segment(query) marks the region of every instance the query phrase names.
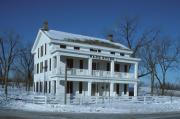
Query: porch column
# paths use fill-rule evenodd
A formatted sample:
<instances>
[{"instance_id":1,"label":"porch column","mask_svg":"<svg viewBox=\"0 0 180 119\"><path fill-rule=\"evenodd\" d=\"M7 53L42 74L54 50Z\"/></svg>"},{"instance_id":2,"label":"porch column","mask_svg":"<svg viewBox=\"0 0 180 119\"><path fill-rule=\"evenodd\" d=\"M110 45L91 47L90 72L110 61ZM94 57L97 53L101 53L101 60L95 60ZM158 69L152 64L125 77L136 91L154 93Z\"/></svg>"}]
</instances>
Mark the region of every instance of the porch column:
<instances>
[{"instance_id":1,"label":"porch column","mask_svg":"<svg viewBox=\"0 0 180 119\"><path fill-rule=\"evenodd\" d=\"M52 64L53 68L53 69L57 69L57 61L58 55L54 55L56 56L53 56L53 66Z\"/></svg>"},{"instance_id":2,"label":"porch column","mask_svg":"<svg viewBox=\"0 0 180 119\"><path fill-rule=\"evenodd\" d=\"M62 56L58 55L56 56L57 58L57 73L60 74L60 57Z\"/></svg>"},{"instance_id":3,"label":"porch column","mask_svg":"<svg viewBox=\"0 0 180 119\"><path fill-rule=\"evenodd\" d=\"M92 58L89 58L88 61L88 67L89 75L92 75Z\"/></svg>"},{"instance_id":4,"label":"porch column","mask_svg":"<svg viewBox=\"0 0 180 119\"><path fill-rule=\"evenodd\" d=\"M91 92L92 82L88 82L88 96L91 96Z\"/></svg>"},{"instance_id":5,"label":"porch column","mask_svg":"<svg viewBox=\"0 0 180 119\"><path fill-rule=\"evenodd\" d=\"M138 63L136 61L134 68L134 78L137 79L138 79Z\"/></svg>"},{"instance_id":6,"label":"porch column","mask_svg":"<svg viewBox=\"0 0 180 119\"><path fill-rule=\"evenodd\" d=\"M112 60L111 63L111 76L114 76L114 60Z\"/></svg>"},{"instance_id":7,"label":"porch column","mask_svg":"<svg viewBox=\"0 0 180 119\"><path fill-rule=\"evenodd\" d=\"M114 96L113 91L114 87L114 83L111 82L110 85L110 96Z\"/></svg>"},{"instance_id":8,"label":"porch column","mask_svg":"<svg viewBox=\"0 0 180 119\"><path fill-rule=\"evenodd\" d=\"M137 96L137 83L138 82L134 83L134 96Z\"/></svg>"}]
</instances>

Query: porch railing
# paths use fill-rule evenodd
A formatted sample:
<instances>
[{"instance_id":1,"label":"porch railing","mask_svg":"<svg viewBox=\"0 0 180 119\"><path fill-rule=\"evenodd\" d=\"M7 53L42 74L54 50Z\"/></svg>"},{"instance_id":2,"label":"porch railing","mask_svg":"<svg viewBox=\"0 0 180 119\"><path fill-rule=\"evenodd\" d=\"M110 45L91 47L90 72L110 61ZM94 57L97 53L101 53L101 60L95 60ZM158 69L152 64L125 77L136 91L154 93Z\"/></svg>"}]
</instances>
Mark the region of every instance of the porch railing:
<instances>
[{"instance_id":1,"label":"porch railing","mask_svg":"<svg viewBox=\"0 0 180 119\"><path fill-rule=\"evenodd\" d=\"M67 74L70 75L89 75L88 69L80 69L72 68L68 68L67 70ZM64 75L64 72L63 73Z\"/></svg>"},{"instance_id":2,"label":"porch railing","mask_svg":"<svg viewBox=\"0 0 180 119\"><path fill-rule=\"evenodd\" d=\"M92 70L92 74L89 74L89 70L87 69L82 69L72 68L68 68L67 71L67 75L80 75L89 76L104 77L110 77L121 78L130 79L134 78L134 74L132 73L118 72L114 72L114 74L115 75L111 76L111 72L110 71L96 70ZM53 71L53 74L65 74L65 69L57 68Z\"/></svg>"},{"instance_id":3,"label":"porch railing","mask_svg":"<svg viewBox=\"0 0 180 119\"><path fill-rule=\"evenodd\" d=\"M128 78L134 78L134 74L132 73L118 72L114 72L114 76L117 77L130 79Z\"/></svg>"},{"instance_id":4,"label":"porch railing","mask_svg":"<svg viewBox=\"0 0 180 119\"><path fill-rule=\"evenodd\" d=\"M111 72L110 71L96 70L92 70L92 76L96 76L105 77L110 77L111 76Z\"/></svg>"}]
</instances>

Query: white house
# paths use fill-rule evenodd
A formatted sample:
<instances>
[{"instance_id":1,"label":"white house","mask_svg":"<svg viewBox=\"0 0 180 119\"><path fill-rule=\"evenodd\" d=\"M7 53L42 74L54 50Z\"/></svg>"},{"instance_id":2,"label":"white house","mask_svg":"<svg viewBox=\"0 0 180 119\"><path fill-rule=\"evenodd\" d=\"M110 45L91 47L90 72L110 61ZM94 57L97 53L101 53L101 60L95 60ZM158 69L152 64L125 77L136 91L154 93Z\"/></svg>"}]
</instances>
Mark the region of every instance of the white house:
<instances>
[{"instance_id":1,"label":"white house","mask_svg":"<svg viewBox=\"0 0 180 119\"><path fill-rule=\"evenodd\" d=\"M137 96L138 70L138 63L141 59L131 57L132 51L123 45L112 41L112 34L107 39L103 39L81 35L52 30L44 29L39 30L31 52L33 53L34 57L34 91L40 93L45 94L49 94L60 95L64 96L65 90L65 71L67 71L67 95L78 96L125 96L132 95ZM129 87L134 87L133 88L132 94L129 93ZM67 65L67 70L65 70L66 68Z\"/></svg>"}]
</instances>

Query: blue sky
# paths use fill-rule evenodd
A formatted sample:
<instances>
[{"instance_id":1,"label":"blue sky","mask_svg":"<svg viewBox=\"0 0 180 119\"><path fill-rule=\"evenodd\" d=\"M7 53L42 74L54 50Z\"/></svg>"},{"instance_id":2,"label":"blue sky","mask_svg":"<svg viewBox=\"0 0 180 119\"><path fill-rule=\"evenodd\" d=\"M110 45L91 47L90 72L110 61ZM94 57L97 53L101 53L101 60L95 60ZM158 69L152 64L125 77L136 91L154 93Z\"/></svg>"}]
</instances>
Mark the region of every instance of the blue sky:
<instances>
[{"instance_id":1,"label":"blue sky","mask_svg":"<svg viewBox=\"0 0 180 119\"><path fill-rule=\"evenodd\" d=\"M180 7L180 2L177 0L152 0L150 2L143 0L123 0L125 1L119 0L45 0L47 1L41 0L0 0L0 31L9 30L13 30L21 34L24 40L33 40L35 37L39 28L41 27L43 21L48 20L50 28L70 32L77 33L94 36L104 37L104 31L115 26L120 20L122 16L131 15L135 16L139 16L144 26L153 26L158 27L169 34L176 36L179 34L180 28L180 13L179 15Z\"/></svg>"},{"instance_id":2,"label":"blue sky","mask_svg":"<svg viewBox=\"0 0 180 119\"><path fill-rule=\"evenodd\" d=\"M35 38L38 30L42 25L43 21L48 20L50 29L54 29L69 32L80 34L88 35L103 38L105 33L107 29L111 29L116 26L123 16L139 16L141 25L141 27L157 27L162 29L163 33L171 36L175 38L180 36L180 12L180 1L176 0L115 0L0 0L0 31L14 31L20 34L24 41L32 42ZM176 77L178 74L175 74Z\"/></svg>"}]
</instances>

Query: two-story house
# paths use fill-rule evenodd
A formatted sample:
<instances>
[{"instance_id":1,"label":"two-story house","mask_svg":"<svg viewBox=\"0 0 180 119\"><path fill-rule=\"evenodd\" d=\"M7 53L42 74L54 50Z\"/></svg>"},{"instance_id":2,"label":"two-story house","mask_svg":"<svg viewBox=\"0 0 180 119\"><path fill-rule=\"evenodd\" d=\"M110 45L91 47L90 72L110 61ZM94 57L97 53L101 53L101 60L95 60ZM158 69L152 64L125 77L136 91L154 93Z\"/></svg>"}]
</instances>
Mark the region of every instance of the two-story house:
<instances>
[{"instance_id":1,"label":"two-story house","mask_svg":"<svg viewBox=\"0 0 180 119\"><path fill-rule=\"evenodd\" d=\"M67 74L67 83L66 90L68 95L79 96L129 96L129 87L132 87L134 96L137 96L138 70L138 63L141 59L131 57L132 51L128 48L121 44L112 41L112 34L107 39L103 39L81 35L52 30L45 28L39 30L32 49L32 53L34 56L34 91L38 93L60 95L64 96L65 90L65 74Z\"/></svg>"}]
</instances>

